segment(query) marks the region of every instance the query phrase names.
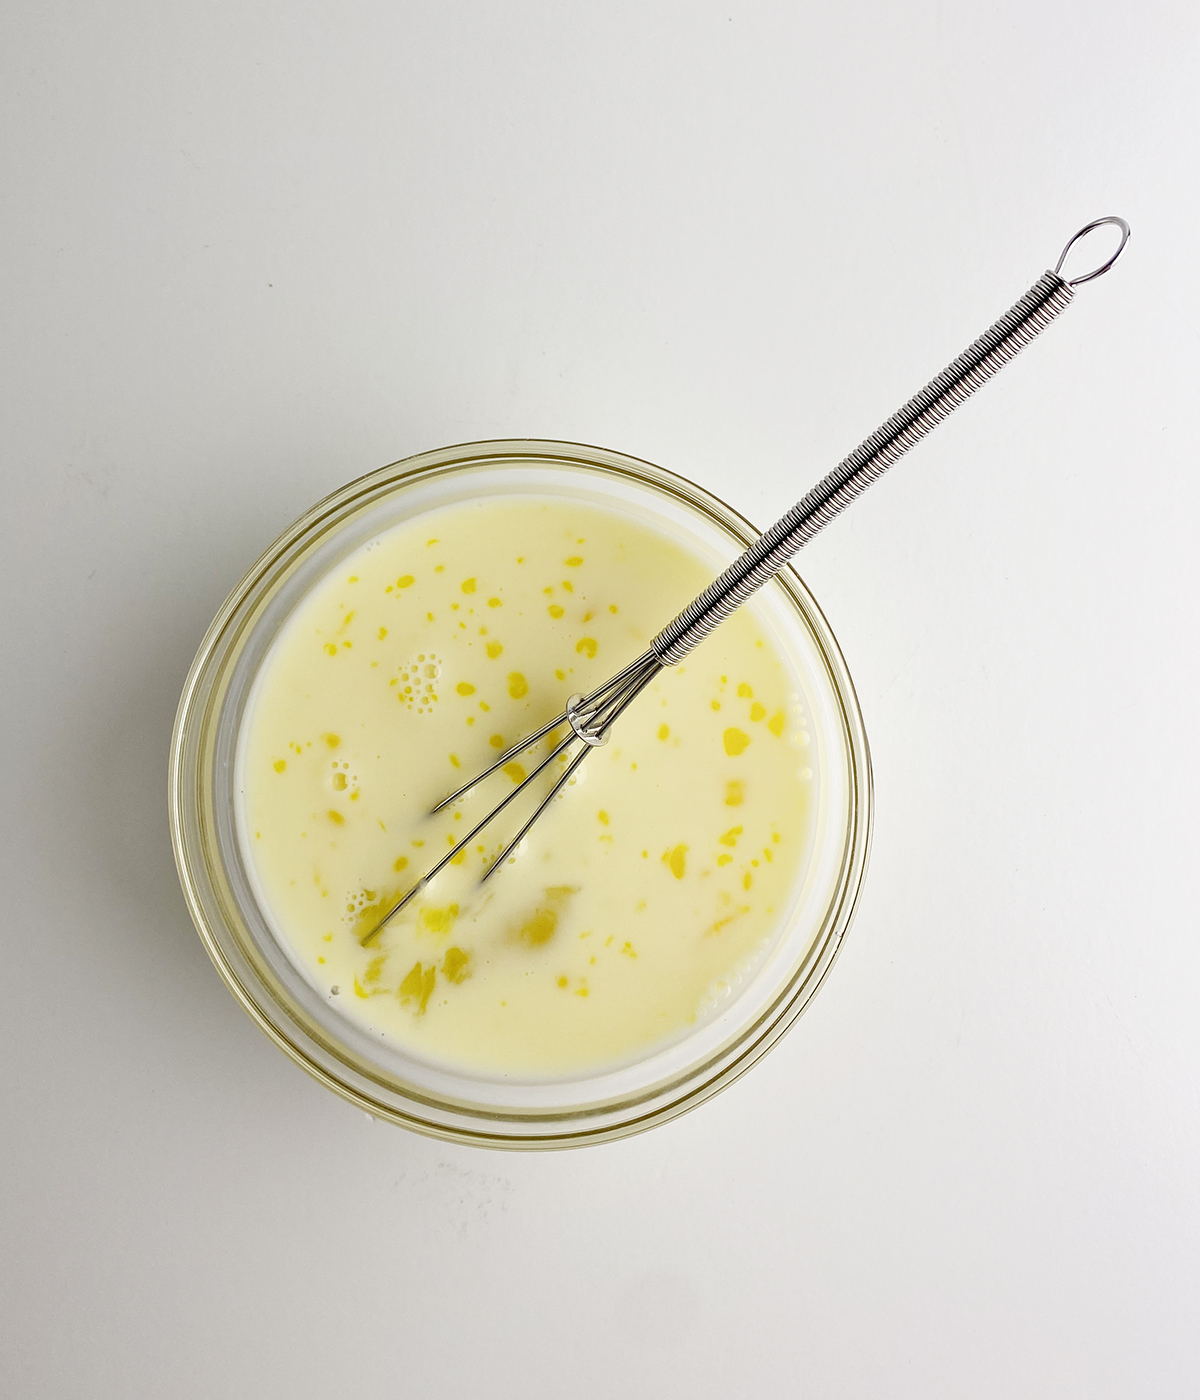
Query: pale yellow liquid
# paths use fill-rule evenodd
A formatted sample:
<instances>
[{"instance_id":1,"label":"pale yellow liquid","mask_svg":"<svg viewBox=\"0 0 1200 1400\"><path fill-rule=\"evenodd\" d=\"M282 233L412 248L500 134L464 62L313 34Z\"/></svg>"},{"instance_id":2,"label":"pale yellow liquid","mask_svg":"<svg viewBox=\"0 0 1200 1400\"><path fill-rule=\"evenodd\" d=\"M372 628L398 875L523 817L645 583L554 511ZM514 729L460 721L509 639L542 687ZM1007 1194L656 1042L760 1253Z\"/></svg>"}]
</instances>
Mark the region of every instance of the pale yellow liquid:
<instances>
[{"instance_id":1,"label":"pale yellow liquid","mask_svg":"<svg viewBox=\"0 0 1200 1400\"><path fill-rule=\"evenodd\" d=\"M480 876L532 807L523 796L383 929L378 920L535 763L530 755L436 818L428 810L509 744L562 710L568 694L592 689L641 654L661 625L710 581L713 567L646 525L595 505L510 497L445 507L379 536L317 585L289 620L264 663L242 735L243 836L264 902L297 963L338 1009L421 1057L478 1073L552 1075L610 1066L684 1033L728 997L766 954L794 896L808 850L815 786L807 721L791 674L750 608L739 611L681 666L663 672L622 717L608 746L596 750L509 862L481 887Z\"/></svg>"}]
</instances>

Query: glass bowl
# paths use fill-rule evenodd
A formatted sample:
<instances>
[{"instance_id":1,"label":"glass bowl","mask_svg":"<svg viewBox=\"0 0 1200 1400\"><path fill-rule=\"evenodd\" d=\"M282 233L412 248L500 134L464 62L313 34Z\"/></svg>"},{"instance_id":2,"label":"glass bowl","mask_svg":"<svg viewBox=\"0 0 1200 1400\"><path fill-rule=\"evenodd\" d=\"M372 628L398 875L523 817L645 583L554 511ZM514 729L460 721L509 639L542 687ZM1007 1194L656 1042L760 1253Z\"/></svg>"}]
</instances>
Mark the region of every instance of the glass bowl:
<instances>
[{"instance_id":1,"label":"glass bowl","mask_svg":"<svg viewBox=\"0 0 1200 1400\"><path fill-rule=\"evenodd\" d=\"M483 1146L534 1149L574 1146L621 1137L666 1121L706 1100L745 1071L794 1023L828 973L853 916L868 859L873 786L867 742L852 682L830 627L799 577L787 567L749 602L789 665L812 724L812 745L805 758L816 774L816 815L810 857L770 951L743 985L681 1038L614 1068L547 1078L473 1074L419 1060L379 1040L320 996L272 933L237 836L237 757L242 721L255 678L278 631L315 583L373 535L435 507L494 494L557 496L633 513L711 563L714 577L758 534L736 511L693 484L654 465L607 450L561 442L513 440L468 444L414 456L352 482L313 507L272 545L229 596L202 642L183 691L173 736L170 769L170 821L174 851L185 898L208 953L233 994L267 1035L315 1078L373 1116L434 1136Z\"/></svg>"}]
</instances>

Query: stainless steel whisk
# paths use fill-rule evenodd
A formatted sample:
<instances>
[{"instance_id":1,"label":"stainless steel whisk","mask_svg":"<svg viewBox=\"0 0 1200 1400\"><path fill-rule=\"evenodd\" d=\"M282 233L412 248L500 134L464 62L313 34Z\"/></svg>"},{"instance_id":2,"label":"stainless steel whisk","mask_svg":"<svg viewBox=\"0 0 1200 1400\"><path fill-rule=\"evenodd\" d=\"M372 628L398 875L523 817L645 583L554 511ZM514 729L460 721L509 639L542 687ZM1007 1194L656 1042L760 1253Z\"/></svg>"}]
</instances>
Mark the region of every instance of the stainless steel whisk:
<instances>
[{"instance_id":1,"label":"stainless steel whisk","mask_svg":"<svg viewBox=\"0 0 1200 1400\"><path fill-rule=\"evenodd\" d=\"M1068 240L1053 271L1046 271L1007 313L838 465L653 639L648 650L606 683L585 695L571 695L563 713L503 752L483 771L438 803L431 815L458 801L482 781L558 729L567 731L532 772L462 838L381 918L370 939L556 760L566 764L541 802L484 873L485 881L501 867L581 765L591 748L606 744L614 723L661 669L677 664L864 490L1045 329L1073 301L1074 289L1111 269L1131 236L1128 224L1117 216L1107 216L1088 223ZM1069 279L1060 275L1073 244L1104 224L1120 229L1120 243L1108 259L1091 272Z\"/></svg>"}]
</instances>

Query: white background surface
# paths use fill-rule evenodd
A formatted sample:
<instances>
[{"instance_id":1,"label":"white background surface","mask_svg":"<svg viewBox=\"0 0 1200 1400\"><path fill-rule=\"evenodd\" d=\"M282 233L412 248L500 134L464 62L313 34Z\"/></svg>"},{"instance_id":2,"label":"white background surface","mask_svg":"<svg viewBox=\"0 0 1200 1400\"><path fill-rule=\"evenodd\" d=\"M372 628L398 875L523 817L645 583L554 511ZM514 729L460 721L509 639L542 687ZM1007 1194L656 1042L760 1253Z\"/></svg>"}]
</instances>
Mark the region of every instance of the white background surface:
<instances>
[{"instance_id":1,"label":"white background surface","mask_svg":"<svg viewBox=\"0 0 1200 1400\"><path fill-rule=\"evenodd\" d=\"M1191 0L1091 4L543 3L14 2L0 19L3 335L4 804L0 1391L7 1397L676 1396L834 1397L1191 1396L1200 1388L1200 1059L1196 782L1199 19ZM404 455L459 440L524 435L594 441L682 471L766 525L1021 294L1085 220L1115 211L1134 225L1128 254L1031 349L812 546L800 564L848 654L874 749L878 825L862 908L832 978L786 1042L729 1092L674 1125L611 1147L523 1158L443 1145L367 1120L290 1065L239 1011L205 958L178 893L165 823L166 755L177 694L208 619L245 568L300 511L343 481Z\"/></svg>"}]
</instances>

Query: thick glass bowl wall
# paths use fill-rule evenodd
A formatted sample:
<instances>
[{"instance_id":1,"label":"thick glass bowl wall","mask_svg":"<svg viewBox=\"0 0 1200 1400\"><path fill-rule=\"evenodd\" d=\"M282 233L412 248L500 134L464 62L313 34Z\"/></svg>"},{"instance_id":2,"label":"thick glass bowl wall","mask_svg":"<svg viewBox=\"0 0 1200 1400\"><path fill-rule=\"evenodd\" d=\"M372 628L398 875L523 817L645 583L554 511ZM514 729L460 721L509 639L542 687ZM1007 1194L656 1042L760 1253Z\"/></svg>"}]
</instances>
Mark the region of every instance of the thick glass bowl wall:
<instances>
[{"instance_id":1,"label":"thick glass bowl wall","mask_svg":"<svg viewBox=\"0 0 1200 1400\"><path fill-rule=\"evenodd\" d=\"M230 595L201 644L182 697L172 745L170 811L173 844L185 897L207 950L232 992L269 1036L317 1079L372 1114L433 1135L492 1146L538 1148L577 1145L638 1132L700 1103L754 1063L796 1019L828 971L853 915L868 856L872 800L869 753L853 686L834 637L811 595L790 568L766 586L752 603L793 671L813 726L818 809L811 859L770 955L734 999L685 1037L630 1064L593 1074L542 1081L472 1076L407 1057L347 1019L315 992L277 941L257 900L237 835L238 742L247 699L272 641L306 592L353 550L392 525L453 501L513 493L574 498L635 515L712 562L714 577L757 533L732 509L692 484L649 464L600 449L556 442L503 441L448 448L405 460L351 483L319 504L281 536Z\"/></svg>"}]
</instances>

